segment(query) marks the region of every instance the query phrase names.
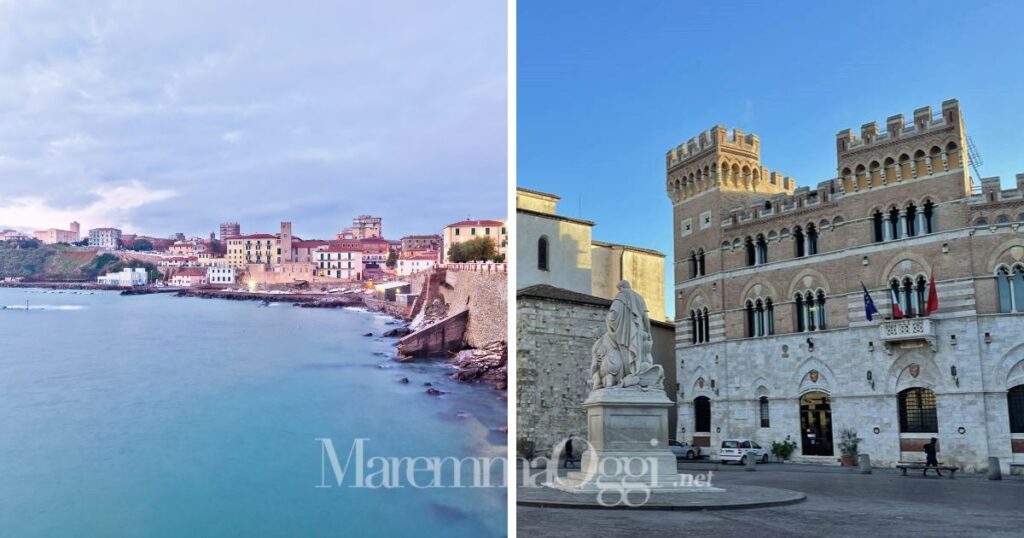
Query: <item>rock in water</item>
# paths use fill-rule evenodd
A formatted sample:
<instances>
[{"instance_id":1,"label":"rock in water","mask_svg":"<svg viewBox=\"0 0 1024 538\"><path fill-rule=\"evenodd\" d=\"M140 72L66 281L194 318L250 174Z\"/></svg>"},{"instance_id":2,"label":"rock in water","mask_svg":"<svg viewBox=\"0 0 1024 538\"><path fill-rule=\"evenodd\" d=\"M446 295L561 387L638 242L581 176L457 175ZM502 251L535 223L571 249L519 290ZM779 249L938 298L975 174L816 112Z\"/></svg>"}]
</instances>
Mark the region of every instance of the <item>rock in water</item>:
<instances>
[{"instance_id":1,"label":"rock in water","mask_svg":"<svg viewBox=\"0 0 1024 538\"><path fill-rule=\"evenodd\" d=\"M362 335L365 337L371 337L373 336L372 332L369 332Z\"/></svg>"},{"instance_id":2,"label":"rock in water","mask_svg":"<svg viewBox=\"0 0 1024 538\"><path fill-rule=\"evenodd\" d=\"M406 377L404 377L400 379L399 382L403 384L407 384L409 383L409 379Z\"/></svg>"},{"instance_id":3,"label":"rock in water","mask_svg":"<svg viewBox=\"0 0 1024 538\"><path fill-rule=\"evenodd\" d=\"M456 356L448 361L459 369L451 378L458 381L467 382L485 382L500 390L507 390L507 342L496 341L488 343L479 349L468 349L460 351Z\"/></svg>"},{"instance_id":4,"label":"rock in water","mask_svg":"<svg viewBox=\"0 0 1024 538\"><path fill-rule=\"evenodd\" d=\"M437 396L445 393L435 388L431 387L426 390L426 393L433 396Z\"/></svg>"}]
</instances>

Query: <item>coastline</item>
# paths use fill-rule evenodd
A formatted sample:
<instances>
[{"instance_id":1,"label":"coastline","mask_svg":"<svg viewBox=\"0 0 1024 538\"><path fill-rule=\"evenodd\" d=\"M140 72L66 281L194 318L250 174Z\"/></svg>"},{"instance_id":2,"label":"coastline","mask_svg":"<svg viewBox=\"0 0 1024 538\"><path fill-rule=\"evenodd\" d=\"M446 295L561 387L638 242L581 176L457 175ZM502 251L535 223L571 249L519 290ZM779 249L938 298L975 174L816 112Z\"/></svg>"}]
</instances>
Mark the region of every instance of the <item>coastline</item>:
<instances>
[{"instance_id":1,"label":"coastline","mask_svg":"<svg viewBox=\"0 0 1024 538\"><path fill-rule=\"evenodd\" d=\"M411 326L414 319L385 306L381 301L365 300L361 295L351 294L344 296L322 293L276 293L254 292L207 288L159 288L152 286L137 288L128 288L85 282L66 282L41 281L37 282L0 282L0 288L59 290L117 291L126 296L142 295L158 293L174 293L175 297L252 301L261 301L265 303L289 303L302 308L356 308L390 317L395 323L397 330L374 336L385 338L397 338L392 347L397 347L398 340L414 331ZM484 383L496 390L507 394L507 342L494 342L480 348L465 348L454 354L436 354L420 358L431 360L443 360L456 370L449 378L464 383ZM396 349L395 356L391 359L397 362L408 362L416 359L402 356ZM430 326L426 325L415 330L421 330Z\"/></svg>"}]
</instances>

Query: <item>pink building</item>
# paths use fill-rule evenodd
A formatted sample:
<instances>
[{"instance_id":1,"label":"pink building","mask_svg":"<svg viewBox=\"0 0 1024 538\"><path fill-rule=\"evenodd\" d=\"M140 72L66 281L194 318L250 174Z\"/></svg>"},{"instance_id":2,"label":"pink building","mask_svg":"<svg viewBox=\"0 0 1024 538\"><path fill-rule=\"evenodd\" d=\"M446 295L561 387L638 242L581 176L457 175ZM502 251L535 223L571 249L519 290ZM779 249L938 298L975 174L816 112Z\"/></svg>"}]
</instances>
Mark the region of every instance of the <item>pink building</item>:
<instances>
[{"instance_id":1,"label":"pink building","mask_svg":"<svg viewBox=\"0 0 1024 538\"><path fill-rule=\"evenodd\" d=\"M46 244L65 243L73 243L79 241L80 231L80 225L77 221L70 224L70 230L62 230L54 228L34 232L33 235L36 239Z\"/></svg>"},{"instance_id":2,"label":"pink building","mask_svg":"<svg viewBox=\"0 0 1024 538\"><path fill-rule=\"evenodd\" d=\"M207 284L207 270L203 268L187 267L175 273L171 280L172 285L176 286L187 287L203 286Z\"/></svg>"}]
</instances>

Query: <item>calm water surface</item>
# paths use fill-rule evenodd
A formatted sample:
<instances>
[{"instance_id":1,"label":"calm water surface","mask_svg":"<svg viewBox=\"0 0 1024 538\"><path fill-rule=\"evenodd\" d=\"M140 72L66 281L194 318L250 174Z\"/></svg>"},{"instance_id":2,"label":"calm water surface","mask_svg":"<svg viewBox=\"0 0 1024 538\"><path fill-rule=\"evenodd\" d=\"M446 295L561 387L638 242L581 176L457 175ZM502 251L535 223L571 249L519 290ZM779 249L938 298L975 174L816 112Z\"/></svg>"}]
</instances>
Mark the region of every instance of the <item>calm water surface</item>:
<instances>
[{"instance_id":1,"label":"calm water surface","mask_svg":"<svg viewBox=\"0 0 1024 538\"><path fill-rule=\"evenodd\" d=\"M448 367L438 363L399 364L391 361L393 340L363 337L390 329L387 317L354 310L304 309L282 304L263 308L252 302L176 298L166 295L122 297L113 292L65 293L0 288L0 304L20 308L0 311L0 536L381 536L388 535L503 536L506 528L506 492L502 489L390 489L314 488L321 482L321 446L315 438L332 438L342 464L355 437L366 438L367 456L505 456L505 436L492 431L506 422L506 402L491 388L448 381ZM424 394L426 381L448 393L438 398Z\"/></svg>"}]
</instances>

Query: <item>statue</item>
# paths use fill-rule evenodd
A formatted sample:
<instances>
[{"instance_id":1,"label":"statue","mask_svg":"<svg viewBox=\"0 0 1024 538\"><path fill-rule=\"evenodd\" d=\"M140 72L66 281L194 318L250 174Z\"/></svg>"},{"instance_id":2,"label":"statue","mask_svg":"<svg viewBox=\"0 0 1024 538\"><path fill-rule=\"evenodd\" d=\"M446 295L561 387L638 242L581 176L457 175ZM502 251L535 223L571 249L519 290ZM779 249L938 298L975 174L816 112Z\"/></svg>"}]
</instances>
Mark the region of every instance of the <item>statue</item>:
<instances>
[{"instance_id":1,"label":"statue","mask_svg":"<svg viewBox=\"0 0 1024 538\"><path fill-rule=\"evenodd\" d=\"M628 281L622 280L616 285L619 292L614 299L606 318L606 332L597 340L592 349L591 380L592 390L617 387L646 389L650 388L663 389L664 372L660 365L655 365L651 354L652 342L650 322L643 298L632 290Z\"/></svg>"}]
</instances>

